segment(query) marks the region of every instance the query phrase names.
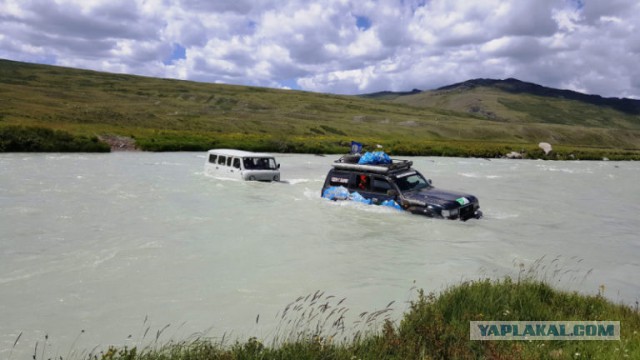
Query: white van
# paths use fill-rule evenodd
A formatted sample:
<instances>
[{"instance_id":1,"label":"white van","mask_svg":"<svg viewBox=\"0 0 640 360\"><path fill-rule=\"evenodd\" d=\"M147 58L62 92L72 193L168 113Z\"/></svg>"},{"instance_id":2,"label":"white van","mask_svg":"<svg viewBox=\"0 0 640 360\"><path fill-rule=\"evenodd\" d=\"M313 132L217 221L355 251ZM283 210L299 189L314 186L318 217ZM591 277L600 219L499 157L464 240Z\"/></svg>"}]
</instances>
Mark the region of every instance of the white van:
<instances>
[{"instance_id":1,"label":"white van","mask_svg":"<svg viewBox=\"0 0 640 360\"><path fill-rule=\"evenodd\" d=\"M280 164L276 163L275 158L271 155L231 149L213 149L208 151L207 158L205 165L205 174L213 177L228 178L253 181L280 181Z\"/></svg>"}]
</instances>

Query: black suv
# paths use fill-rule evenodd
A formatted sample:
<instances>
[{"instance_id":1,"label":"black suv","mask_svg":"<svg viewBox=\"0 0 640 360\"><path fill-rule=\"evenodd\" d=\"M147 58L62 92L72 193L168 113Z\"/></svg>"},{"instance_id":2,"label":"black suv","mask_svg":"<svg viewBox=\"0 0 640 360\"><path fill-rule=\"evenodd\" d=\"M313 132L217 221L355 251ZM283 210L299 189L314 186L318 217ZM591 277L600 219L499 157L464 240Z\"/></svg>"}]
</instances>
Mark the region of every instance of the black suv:
<instances>
[{"instance_id":1,"label":"black suv","mask_svg":"<svg viewBox=\"0 0 640 360\"><path fill-rule=\"evenodd\" d=\"M352 195L356 192L372 204L387 204L395 202L403 209L414 213L436 218L457 219L465 221L471 218L480 218L483 214L479 209L479 201L475 196L462 193L438 189L432 186L431 180L427 180L416 170L412 168L412 161L402 160L392 160L391 164L381 165L362 165L357 163L357 157L345 156L333 163L333 167L327 175L322 191L323 197L327 189L343 187Z\"/></svg>"}]
</instances>

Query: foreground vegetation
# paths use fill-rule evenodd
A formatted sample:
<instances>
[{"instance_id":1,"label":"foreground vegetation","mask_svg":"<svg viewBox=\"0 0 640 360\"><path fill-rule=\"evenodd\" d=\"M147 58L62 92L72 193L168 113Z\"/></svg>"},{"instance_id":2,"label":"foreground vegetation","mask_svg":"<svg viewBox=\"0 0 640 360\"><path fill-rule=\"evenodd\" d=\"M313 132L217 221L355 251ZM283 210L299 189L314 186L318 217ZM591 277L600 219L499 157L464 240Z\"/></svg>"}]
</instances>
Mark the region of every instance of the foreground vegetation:
<instances>
[{"instance_id":1,"label":"foreground vegetation","mask_svg":"<svg viewBox=\"0 0 640 360\"><path fill-rule=\"evenodd\" d=\"M518 281L507 278L500 281L483 280L463 283L452 287L437 295L420 292L397 325L387 318L390 304L383 310L360 314L358 324L373 324L373 328L362 327L354 333L353 329L345 329L344 316L347 310L341 300L317 293L302 297L287 306L282 315L284 327L280 327L278 336L272 343L266 345L256 338L231 343L203 338L179 342L172 342L160 347L156 342L151 346L126 348L111 348L95 354L83 355L88 359L118 360L195 359L346 359L563 359L640 359L640 313L637 308L614 304L604 298L602 288L598 295L590 296L559 291L540 281L530 279ZM587 321L621 321L621 341L469 341L469 322L481 320L512 321ZM36 353L34 359L44 356Z\"/></svg>"},{"instance_id":2,"label":"foreground vegetation","mask_svg":"<svg viewBox=\"0 0 640 360\"><path fill-rule=\"evenodd\" d=\"M549 159L640 159L640 117L610 108L555 99L550 100L525 94L502 95L494 90L475 89L460 99L510 105L486 107L479 111L471 111L466 100L458 104L449 92L446 102L428 102L421 94L406 96L413 101L405 103L359 97L151 78L98 72L0 60L0 128L20 126L39 132L42 128L65 132L76 138L101 139L111 135L133 139L138 149L150 151L200 151L218 147L275 152L320 153L343 153L348 150L350 141L356 140L373 147L379 144L394 155L419 155L496 157L524 149L524 157L541 158L537 143L546 141L555 147ZM29 143L20 148L14 140L14 149L1 151L33 151ZM496 116L487 116L487 110Z\"/></svg>"}]
</instances>

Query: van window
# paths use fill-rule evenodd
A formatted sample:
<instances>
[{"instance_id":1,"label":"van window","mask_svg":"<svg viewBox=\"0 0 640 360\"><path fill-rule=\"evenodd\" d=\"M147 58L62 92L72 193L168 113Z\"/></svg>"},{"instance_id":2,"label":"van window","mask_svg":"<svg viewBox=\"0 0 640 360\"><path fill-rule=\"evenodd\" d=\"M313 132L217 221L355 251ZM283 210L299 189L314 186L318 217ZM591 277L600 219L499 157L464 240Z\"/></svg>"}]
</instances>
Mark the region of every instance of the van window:
<instances>
[{"instance_id":1,"label":"van window","mask_svg":"<svg viewBox=\"0 0 640 360\"><path fill-rule=\"evenodd\" d=\"M244 168L252 170L276 170L277 166L273 158L251 157L243 157Z\"/></svg>"},{"instance_id":2,"label":"van window","mask_svg":"<svg viewBox=\"0 0 640 360\"><path fill-rule=\"evenodd\" d=\"M240 169L241 165L240 164L240 159L238 158L234 158L233 161L233 167L239 169Z\"/></svg>"},{"instance_id":3,"label":"van window","mask_svg":"<svg viewBox=\"0 0 640 360\"><path fill-rule=\"evenodd\" d=\"M218 158L218 164L221 165L225 165L226 163L226 156L220 155Z\"/></svg>"},{"instance_id":4,"label":"van window","mask_svg":"<svg viewBox=\"0 0 640 360\"><path fill-rule=\"evenodd\" d=\"M227 160L227 166L229 166L229 168L232 164L232 157L228 157Z\"/></svg>"},{"instance_id":5,"label":"van window","mask_svg":"<svg viewBox=\"0 0 640 360\"><path fill-rule=\"evenodd\" d=\"M210 163L214 163L215 164L217 160L217 155L214 154L210 154L209 157L209 161Z\"/></svg>"}]
</instances>

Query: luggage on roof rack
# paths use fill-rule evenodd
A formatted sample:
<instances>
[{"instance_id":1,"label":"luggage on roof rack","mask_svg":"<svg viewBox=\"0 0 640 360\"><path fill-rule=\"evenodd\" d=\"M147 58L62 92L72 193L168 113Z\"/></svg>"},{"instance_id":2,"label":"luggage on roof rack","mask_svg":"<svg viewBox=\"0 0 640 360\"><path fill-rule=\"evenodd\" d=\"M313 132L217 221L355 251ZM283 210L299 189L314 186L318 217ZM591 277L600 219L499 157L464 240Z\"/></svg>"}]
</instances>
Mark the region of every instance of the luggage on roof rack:
<instances>
[{"instance_id":1,"label":"luggage on roof rack","mask_svg":"<svg viewBox=\"0 0 640 360\"><path fill-rule=\"evenodd\" d=\"M385 165L393 163L391 159L385 152L381 151L375 152L367 152L359 158L358 164L365 165Z\"/></svg>"},{"instance_id":2,"label":"luggage on roof rack","mask_svg":"<svg viewBox=\"0 0 640 360\"><path fill-rule=\"evenodd\" d=\"M334 162L332 166L337 169L350 170L367 171L381 174L385 174L389 172L404 169L410 169L414 162L408 160L390 159L392 160L391 164L381 164L373 165L363 164L359 164L355 162L350 158L342 157Z\"/></svg>"}]
</instances>

